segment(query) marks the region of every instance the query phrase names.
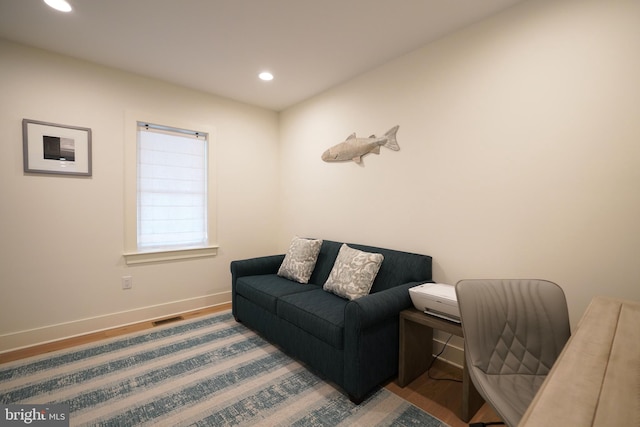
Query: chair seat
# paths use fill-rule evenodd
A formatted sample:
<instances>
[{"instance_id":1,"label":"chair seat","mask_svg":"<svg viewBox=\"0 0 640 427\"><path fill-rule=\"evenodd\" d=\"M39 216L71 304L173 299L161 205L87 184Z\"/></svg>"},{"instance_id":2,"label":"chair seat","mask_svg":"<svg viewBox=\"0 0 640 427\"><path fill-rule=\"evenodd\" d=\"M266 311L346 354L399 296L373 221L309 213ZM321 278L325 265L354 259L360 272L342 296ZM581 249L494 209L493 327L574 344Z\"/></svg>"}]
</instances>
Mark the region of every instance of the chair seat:
<instances>
[{"instance_id":1,"label":"chair seat","mask_svg":"<svg viewBox=\"0 0 640 427\"><path fill-rule=\"evenodd\" d=\"M486 394L488 403L493 407L498 407L502 409L500 414L508 425L517 425L519 421L545 379L547 375L531 375L509 374L485 375L481 373L476 373L476 379L478 383L477 388L482 395L482 390L488 391ZM488 390L500 390L502 393L489 393Z\"/></svg>"}]
</instances>

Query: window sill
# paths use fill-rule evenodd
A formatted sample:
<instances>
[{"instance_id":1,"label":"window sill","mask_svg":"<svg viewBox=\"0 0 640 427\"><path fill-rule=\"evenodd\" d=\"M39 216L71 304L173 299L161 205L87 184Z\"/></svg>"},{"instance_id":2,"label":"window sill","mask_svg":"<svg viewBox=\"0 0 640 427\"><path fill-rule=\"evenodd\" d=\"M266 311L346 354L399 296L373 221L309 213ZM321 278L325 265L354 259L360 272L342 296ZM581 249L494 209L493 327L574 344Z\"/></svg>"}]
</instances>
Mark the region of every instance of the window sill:
<instances>
[{"instance_id":1,"label":"window sill","mask_svg":"<svg viewBox=\"0 0 640 427\"><path fill-rule=\"evenodd\" d=\"M131 265L172 261L201 258L206 257L212 257L217 255L218 246L207 246L209 247L204 247L169 250L163 250L146 252L124 253L123 255L127 265Z\"/></svg>"}]
</instances>

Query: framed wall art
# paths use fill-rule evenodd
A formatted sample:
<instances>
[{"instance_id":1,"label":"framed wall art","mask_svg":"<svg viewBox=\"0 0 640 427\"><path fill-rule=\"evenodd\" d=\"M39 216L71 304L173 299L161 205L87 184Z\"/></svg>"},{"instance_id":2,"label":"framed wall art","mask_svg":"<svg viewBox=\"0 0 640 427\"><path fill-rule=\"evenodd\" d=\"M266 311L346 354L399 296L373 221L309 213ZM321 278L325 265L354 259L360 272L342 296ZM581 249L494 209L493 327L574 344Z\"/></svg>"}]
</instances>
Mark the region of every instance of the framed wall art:
<instances>
[{"instance_id":1,"label":"framed wall art","mask_svg":"<svg viewBox=\"0 0 640 427\"><path fill-rule=\"evenodd\" d=\"M88 128L56 124L33 120L23 119L22 123L23 131L23 153L24 173L31 173L62 174L69 175L92 176L91 128Z\"/></svg>"}]
</instances>

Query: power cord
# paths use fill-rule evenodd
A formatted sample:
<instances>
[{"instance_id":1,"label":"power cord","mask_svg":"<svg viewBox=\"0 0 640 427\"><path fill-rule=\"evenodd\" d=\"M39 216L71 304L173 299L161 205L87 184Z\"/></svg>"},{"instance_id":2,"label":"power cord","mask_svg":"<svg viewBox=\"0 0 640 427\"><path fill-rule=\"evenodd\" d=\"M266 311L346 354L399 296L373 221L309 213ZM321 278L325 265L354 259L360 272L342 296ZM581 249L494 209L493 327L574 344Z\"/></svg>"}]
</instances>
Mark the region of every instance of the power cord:
<instances>
[{"instance_id":1,"label":"power cord","mask_svg":"<svg viewBox=\"0 0 640 427\"><path fill-rule=\"evenodd\" d=\"M437 378L432 376L430 372L430 370L432 367L434 363L444 351L449 342L453 336L453 334L450 334L448 338L444 344L440 352L436 355L433 358L427 369L428 378L439 381L449 381L462 383L462 380L457 379L453 378Z\"/></svg>"}]
</instances>

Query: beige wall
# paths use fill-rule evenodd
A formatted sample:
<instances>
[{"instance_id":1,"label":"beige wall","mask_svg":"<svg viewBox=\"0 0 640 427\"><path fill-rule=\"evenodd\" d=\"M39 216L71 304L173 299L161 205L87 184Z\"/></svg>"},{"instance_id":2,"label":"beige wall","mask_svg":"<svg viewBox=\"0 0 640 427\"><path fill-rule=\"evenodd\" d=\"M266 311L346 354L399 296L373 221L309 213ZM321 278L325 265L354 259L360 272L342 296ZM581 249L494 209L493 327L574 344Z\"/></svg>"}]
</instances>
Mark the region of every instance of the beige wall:
<instances>
[{"instance_id":1,"label":"beige wall","mask_svg":"<svg viewBox=\"0 0 640 427\"><path fill-rule=\"evenodd\" d=\"M640 300L640 220L640 1L534 0L438 41L279 114L48 53L0 41L0 140L4 151L0 172L0 350L222 301L229 300L230 260L284 251L293 234L389 247L433 255L435 280L450 283L469 277L536 277L557 281L567 293L573 325L596 293ZM218 257L208 259L127 267L123 260L123 186L124 116L128 109L193 121L215 128L218 158ZM25 118L93 128L93 177L88 179L23 174L20 120ZM386 150L365 157L363 165L322 163L320 154L355 131L360 136L383 133L398 124L399 153ZM134 290L121 291L121 276L133 275Z\"/></svg>"},{"instance_id":2,"label":"beige wall","mask_svg":"<svg viewBox=\"0 0 640 427\"><path fill-rule=\"evenodd\" d=\"M640 1L580 1L537 0L524 3L500 15L431 44L290 109L281 115L283 242L295 234L371 244L433 255L435 280L453 284L464 278L542 278L558 282L566 292L573 326L594 294L603 294L640 300L640 35ZM363 164L321 162L320 154L355 131L360 136L379 135L398 124L399 153L382 148L380 155L369 154Z\"/></svg>"},{"instance_id":3,"label":"beige wall","mask_svg":"<svg viewBox=\"0 0 640 427\"><path fill-rule=\"evenodd\" d=\"M6 42L0 41L0 137L3 163L0 172L0 351L29 344L231 300L229 262L234 259L274 252L279 208L277 204L278 118L276 113L83 62ZM217 242L220 247L217 257L128 267L123 261L124 241L124 165L125 113L130 109L214 128L217 159ZM23 118L92 128L93 138L93 175L90 179L23 174L21 122ZM133 290L121 290L121 278L124 274L133 276Z\"/></svg>"}]
</instances>

